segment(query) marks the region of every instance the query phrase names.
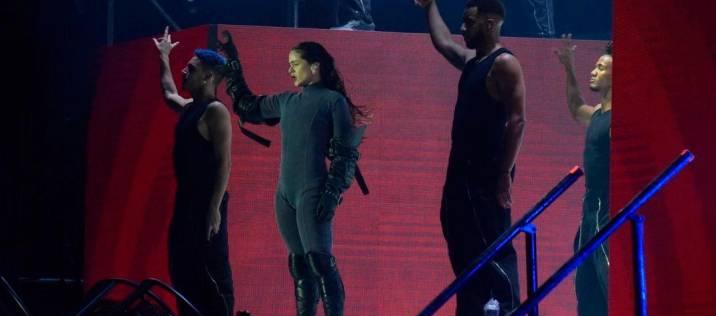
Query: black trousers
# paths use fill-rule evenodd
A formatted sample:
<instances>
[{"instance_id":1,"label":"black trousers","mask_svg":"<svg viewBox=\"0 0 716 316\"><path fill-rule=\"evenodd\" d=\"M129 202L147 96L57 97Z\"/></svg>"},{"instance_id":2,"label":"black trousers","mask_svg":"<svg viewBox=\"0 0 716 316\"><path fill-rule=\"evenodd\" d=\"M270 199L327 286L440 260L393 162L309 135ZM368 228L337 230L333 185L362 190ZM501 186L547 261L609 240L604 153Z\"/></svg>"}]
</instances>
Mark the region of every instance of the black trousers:
<instances>
[{"instance_id":1,"label":"black trousers","mask_svg":"<svg viewBox=\"0 0 716 316\"><path fill-rule=\"evenodd\" d=\"M578 316L606 316L608 312L607 294L609 257L608 256L608 245L604 243L577 268L575 279L575 286L578 305ZM583 203L583 215L581 224L576 236L574 246L574 252L578 250L599 232L602 227L608 223L609 219L608 194L588 190Z\"/></svg>"},{"instance_id":2,"label":"black trousers","mask_svg":"<svg viewBox=\"0 0 716 316\"><path fill-rule=\"evenodd\" d=\"M182 294L204 315L232 315L234 306L234 293L232 277L229 261L227 222L227 214L228 194L225 194L220 208L221 222L219 232L207 242L206 235L206 221L209 203L207 199L196 199L178 194L176 206L169 233L169 271L173 286ZM194 315L187 306L179 303L179 312L181 316Z\"/></svg>"},{"instance_id":3,"label":"black trousers","mask_svg":"<svg viewBox=\"0 0 716 316\"><path fill-rule=\"evenodd\" d=\"M441 221L443 233L448 245L448 251L452 268L456 276L463 272L471 262L485 250L505 231L511 226L511 210L502 208L498 204L496 198L496 179L468 176L469 172L465 170L455 170L449 167L448 176L444 189L441 210ZM516 252L511 243L507 247L503 248L491 263L480 270L470 282L457 293L457 306L456 315L482 315L484 304L491 298L498 299L503 313L519 306L519 290Z\"/></svg>"}]
</instances>

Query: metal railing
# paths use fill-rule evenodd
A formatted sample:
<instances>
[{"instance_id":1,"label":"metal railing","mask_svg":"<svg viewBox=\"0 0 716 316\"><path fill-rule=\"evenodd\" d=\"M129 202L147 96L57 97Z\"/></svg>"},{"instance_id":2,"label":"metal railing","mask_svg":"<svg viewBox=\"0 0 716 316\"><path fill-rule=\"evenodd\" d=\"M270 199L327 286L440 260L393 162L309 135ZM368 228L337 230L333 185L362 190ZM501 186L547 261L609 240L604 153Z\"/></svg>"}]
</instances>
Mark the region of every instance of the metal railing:
<instances>
[{"instance_id":1,"label":"metal railing","mask_svg":"<svg viewBox=\"0 0 716 316\"><path fill-rule=\"evenodd\" d=\"M4 276L0 276L0 287L2 290L8 297L12 304L14 309L19 313L24 316L31 316L29 311L20 297Z\"/></svg>"},{"instance_id":2,"label":"metal railing","mask_svg":"<svg viewBox=\"0 0 716 316\"><path fill-rule=\"evenodd\" d=\"M440 308L472 278L476 273L493 259L501 249L507 245L522 231L526 234L527 271L528 293L531 297L537 289L537 271L536 228L532 223L537 217L563 193L583 175L582 169L576 166L525 215L507 231L501 235L479 256L446 288L425 307L419 314L421 316L427 316L432 315ZM536 316L538 312L536 305L533 309L533 315Z\"/></svg>"},{"instance_id":3,"label":"metal railing","mask_svg":"<svg viewBox=\"0 0 716 316\"><path fill-rule=\"evenodd\" d=\"M636 211L687 165L694 159L694 155L688 150L684 150L662 173L653 180L639 193L583 247L548 279L538 290L527 297L529 298L509 315L515 316L524 315L535 309L540 302L572 271L579 265L628 220L630 220L633 226L632 240L633 244L635 289L635 315L647 316L646 298L647 300L645 270L643 228L643 216Z\"/></svg>"},{"instance_id":4,"label":"metal railing","mask_svg":"<svg viewBox=\"0 0 716 316\"><path fill-rule=\"evenodd\" d=\"M112 309L110 314L115 315L121 314L125 309L130 307L133 303L139 300L145 300L145 296L158 303L161 308L166 311L172 311L164 301L151 291L151 288L157 286L169 292L179 300L185 304L198 316L202 315L183 295L168 285L156 279L151 278L145 280L138 284L129 280L118 278L111 278L97 282L88 293L89 298L76 315L79 316L89 315L104 298L117 286L122 285L130 287L134 290L128 295L116 306Z\"/></svg>"}]
</instances>

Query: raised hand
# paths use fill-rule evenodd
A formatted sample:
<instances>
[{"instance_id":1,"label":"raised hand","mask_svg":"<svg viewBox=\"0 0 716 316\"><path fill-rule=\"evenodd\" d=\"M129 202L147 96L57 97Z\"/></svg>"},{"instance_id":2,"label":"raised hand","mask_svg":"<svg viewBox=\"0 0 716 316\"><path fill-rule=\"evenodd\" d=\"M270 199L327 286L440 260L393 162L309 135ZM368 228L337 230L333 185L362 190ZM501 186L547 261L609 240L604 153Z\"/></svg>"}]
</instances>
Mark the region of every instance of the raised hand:
<instances>
[{"instance_id":1,"label":"raised hand","mask_svg":"<svg viewBox=\"0 0 716 316\"><path fill-rule=\"evenodd\" d=\"M222 33L223 41L219 41L219 51L223 53L229 60L238 60L238 52L236 48L231 35L228 31L224 30Z\"/></svg>"},{"instance_id":2,"label":"raised hand","mask_svg":"<svg viewBox=\"0 0 716 316\"><path fill-rule=\"evenodd\" d=\"M562 34L561 39L562 44L563 44L561 48L556 48L553 50L555 54L563 65L567 67L571 67L574 63L574 53L577 46L572 43L572 34Z\"/></svg>"},{"instance_id":3,"label":"raised hand","mask_svg":"<svg viewBox=\"0 0 716 316\"><path fill-rule=\"evenodd\" d=\"M173 48L177 46L180 42L171 43L171 36L169 33L169 26L165 27L163 36L158 38L152 38L157 48L162 55L168 56Z\"/></svg>"}]
</instances>

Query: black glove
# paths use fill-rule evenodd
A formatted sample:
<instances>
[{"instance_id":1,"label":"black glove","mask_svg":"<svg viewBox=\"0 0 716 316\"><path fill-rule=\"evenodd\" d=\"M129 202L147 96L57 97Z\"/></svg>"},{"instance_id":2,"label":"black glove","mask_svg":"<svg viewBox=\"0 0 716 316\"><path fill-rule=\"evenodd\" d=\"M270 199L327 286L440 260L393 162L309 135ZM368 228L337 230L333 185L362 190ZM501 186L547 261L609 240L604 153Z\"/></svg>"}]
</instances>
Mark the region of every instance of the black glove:
<instances>
[{"instance_id":1,"label":"black glove","mask_svg":"<svg viewBox=\"0 0 716 316\"><path fill-rule=\"evenodd\" d=\"M325 222L330 221L334 217L337 206L342 202L342 198L339 193L335 190L324 189L324 191L319 200L316 212L316 217L319 222Z\"/></svg>"},{"instance_id":2,"label":"black glove","mask_svg":"<svg viewBox=\"0 0 716 316\"><path fill-rule=\"evenodd\" d=\"M246 121L254 123L263 123L258 105L261 96L254 95L248 86L245 80L237 49L234 44L231 34L226 30L222 32L224 41L218 43L219 49L227 58L227 65L224 71L226 79L226 91L233 101L233 111L240 117L240 123Z\"/></svg>"},{"instance_id":3,"label":"black glove","mask_svg":"<svg viewBox=\"0 0 716 316\"><path fill-rule=\"evenodd\" d=\"M239 61L238 52L236 48L231 35L229 31L223 30L222 34L224 42L219 41L219 49L226 57L228 61ZM240 63L238 66L240 67Z\"/></svg>"},{"instance_id":4,"label":"black glove","mask_svg":"<svg viewBox=\"0 0 716 316\"><path fill-rule=\"evenodd\" d=\"M239 117L239 126L241 133L264 146L269 147L271 143L268 139L264 138L253 132L246 129L242 124L247 121L253 123L265 123L269 125L276 125L279 119L262 120L259 107L260 96L254 95L248 86L243 75L243 71L239 60L238 51L229 32L225 30L222 33L224 41L218 41L219 50L227 57L227 65L224 69L223 73L226 78L227 94L232 98L233 104L233 110Z\"/></svg>"},{"instance_id":5,"label":"black glove","mask_svg":"<svg viewBox=\"0 0 716 316\"><path fill-rule=\"evenodd\" d=\"M344 145L338 140L334 138L330 143L328 155L331 160L330 167L322 195L317 206L316 214L318 221L328 221L332 219L335 213L335 210L342 200L341 194L349 187L354 178L356 163L359 157L358 151L353 147Z\"/></svg>"},{"instance_id":6,"label":"black glove","mask_svg":"<svg viewBox=\"0 0 716 316\"><path fill-rule=\"evenodd\" d=\"M226 76L227 84L227 88L226 92L231 96L234 101L234 107L236 111L237 101L246 96L253 96L245 80L241 64L239 60L238 52L234 44L232 37L228 31L224 31L222 32L225 42L219 42L219 50L227 57L227 65L224 74Z\"/></svg>"}]
</instances>

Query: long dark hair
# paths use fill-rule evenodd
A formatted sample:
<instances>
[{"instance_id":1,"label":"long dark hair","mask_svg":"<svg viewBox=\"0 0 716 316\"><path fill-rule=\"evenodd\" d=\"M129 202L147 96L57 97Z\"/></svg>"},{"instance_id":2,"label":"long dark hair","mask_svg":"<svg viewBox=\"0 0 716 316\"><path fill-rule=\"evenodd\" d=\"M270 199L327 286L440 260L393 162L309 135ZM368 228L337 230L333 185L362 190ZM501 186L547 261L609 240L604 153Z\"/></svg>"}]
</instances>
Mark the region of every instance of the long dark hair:
<instances>
[{"instance_id":1,"label":"long dark hair","mask_svg":"<svg viewBox=\"0 0 716 316\"><path fill-rule=\"evenodd\" d=\"M310 64L315 63L319 63L321 80L322 85L331 90L338 92L344 96L351 110L353 125L358 126L367 125L371 119L371 115L366 106L354 104L346 92L345 86L339 72L335 66L334 59L321 44L314 42L301 42L292 49L300 54L302 58Z\"/></svg>"}]
</instances>

